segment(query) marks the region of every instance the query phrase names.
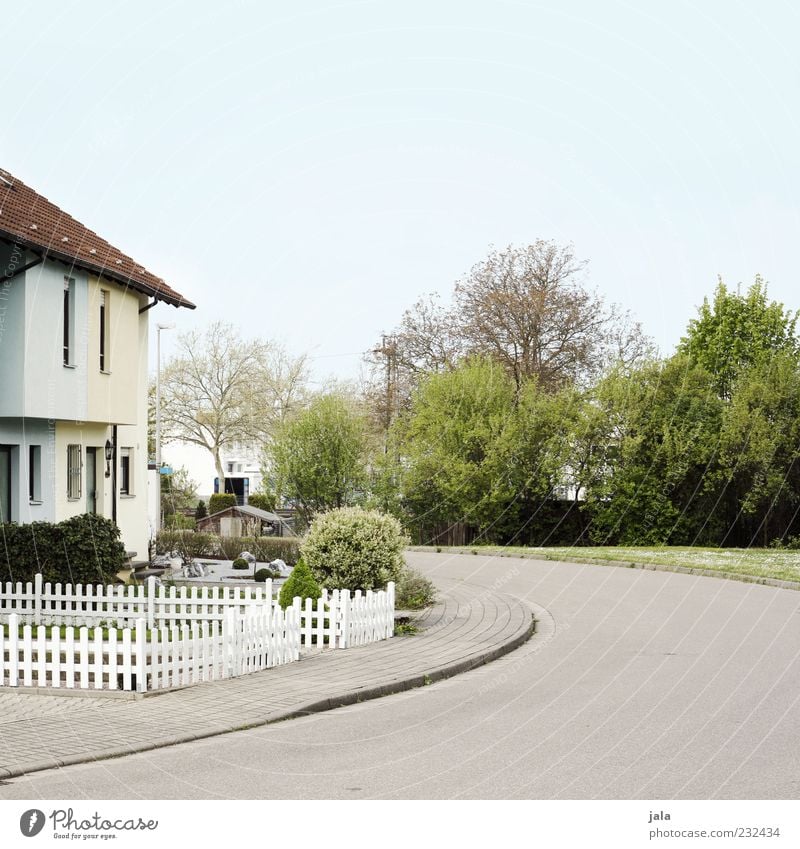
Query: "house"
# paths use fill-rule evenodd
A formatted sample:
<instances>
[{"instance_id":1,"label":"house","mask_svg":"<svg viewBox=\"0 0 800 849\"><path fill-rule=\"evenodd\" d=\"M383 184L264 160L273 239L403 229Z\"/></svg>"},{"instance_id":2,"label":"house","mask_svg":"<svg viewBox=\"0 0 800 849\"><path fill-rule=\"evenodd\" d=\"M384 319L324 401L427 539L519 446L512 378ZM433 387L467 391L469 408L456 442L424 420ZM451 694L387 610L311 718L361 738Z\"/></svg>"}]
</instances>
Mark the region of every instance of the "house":
<instances>
[{"instance_id":1,"label":"house","mask_svg":"<svg viewBox=\"0 0 800 849\"><path fill-rule=\"evenodd\" d=\"M197 530L232 537L269 535L276 536L292 535L291 530L281 517L274 513L246 505L239 505L226 508L197 521Z\"/></svg>"},{"instance_id":2,"label":"house","mask_svg":"<svg viewBox=\"0 0 800 849\"><path fill-rule=\"evenodd\" d=\"M211 494L219 492L219 480L211 453L205 448L195 444L177 440L162 442L162 456L172 468L185 468L189 478L197 484L197 496L207 502ZM225 492L235 494L239 504L247 504L249 494L260 490L262 480L261 465L261 449L255 445L237 445L222 450L221 459L225 475Z\"/></svg>"},{"instance_id":3,"label":"house","mask_svg":"<svg viewBox=\"0 0 800 849\"><path fill-rule=\"evenodd\" d=\"M109 517L119 526L126 549L146 558L149 535L147 500L148 311L159 302L192 309L194 305L160 279L6 171L0 170L0 465L0 521L59 521L87 511Z\"/></svg>"}]
</instances>

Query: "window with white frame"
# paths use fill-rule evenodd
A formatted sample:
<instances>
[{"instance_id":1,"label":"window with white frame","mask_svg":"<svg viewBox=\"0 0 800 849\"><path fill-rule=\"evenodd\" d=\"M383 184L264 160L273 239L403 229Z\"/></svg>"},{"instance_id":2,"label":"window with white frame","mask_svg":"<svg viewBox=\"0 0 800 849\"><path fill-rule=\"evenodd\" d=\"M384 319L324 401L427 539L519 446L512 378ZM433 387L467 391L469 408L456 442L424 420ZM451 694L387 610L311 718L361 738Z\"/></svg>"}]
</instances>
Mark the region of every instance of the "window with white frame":
<instances>
[{"instance_id":1,"label":"window with white frame","mask_svg":"<svg viewBox=\"0 0 800 849\"><path fill-rule=\"evenodd\" d=\"M109 292L105 290L100 290L99 321L99 364L101 373L110 371L109 341L109 300L110 302Z\"/></svg>"},{"instance_id":2,"label":"window with white frame","mask_svg":"<svg viewBox=\"0 0 800 849\"><path fill-rule=\"evenodd\" d=\"M132 448L120 448L120 495L133 495L132 458Z\"/></svg>"},{"instance_id":3,"label":"window with white frame","mask_svg":"<svg viewBox=\"0 0 800 849\"><path fill-rule=\"evenodd\" d=\"M64 279L63 302L63 363L66 367L74 365L74 359L75 355L73 342L74 340L74 322L75 280L66 276Z\"/></svg>"},{"instance_id":4,"label":"window with white frame","mask_svg":"<svg viewBox=\"0 0 800 849\"><path fill-rule=\"evenodd\" d=\"M29 501L33 503L37 503L41 501L41 445L29 445L28 460L28 487Z\"/></svg>"},{"instance_id":5,"label":"window with white frame","mask_svg":"<svg viewBox=\"0 0 800 849\"><path fill-rule=\"evenodd\" d=\"M67 446L67 497L71 500L78 500L81 496L81 491L82 453L80 444L71 444Z\"/></svg>"}]
</instances>

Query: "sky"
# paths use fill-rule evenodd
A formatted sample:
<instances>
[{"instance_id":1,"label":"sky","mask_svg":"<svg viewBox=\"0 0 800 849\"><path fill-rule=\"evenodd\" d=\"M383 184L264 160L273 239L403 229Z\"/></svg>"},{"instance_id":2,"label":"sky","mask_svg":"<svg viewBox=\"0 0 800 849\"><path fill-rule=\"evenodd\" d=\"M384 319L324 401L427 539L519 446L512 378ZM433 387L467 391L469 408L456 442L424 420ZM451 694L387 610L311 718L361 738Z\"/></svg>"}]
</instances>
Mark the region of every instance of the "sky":
<instances>
[{"instance_id":1,"label":"sky","mask_svg":"<svg viewBox=\"0 0 800 849\"><path fill-rule=\"evenodd\" d=\"M0 128L0 165L153 271L198 305L195 312L161 305L151 312L154 322L176 322L176 331L161 334L166 357L177 333L226 319L248 337L273 338L295 354L310 353L315 379L356 377L362 357L420 296L437 291L447 299L455 282L495 247L547 239L573 244L576 256L588 260L586 285L631 311L666 354L671 351L719 275L731 286L766 277L770 295L792 309L800 308L798 234L800 227L799 9L788 2L637 2L416 0L377 2L71 2L60 0L4 8L4 119Z\"/></svg>"}]
</instances>

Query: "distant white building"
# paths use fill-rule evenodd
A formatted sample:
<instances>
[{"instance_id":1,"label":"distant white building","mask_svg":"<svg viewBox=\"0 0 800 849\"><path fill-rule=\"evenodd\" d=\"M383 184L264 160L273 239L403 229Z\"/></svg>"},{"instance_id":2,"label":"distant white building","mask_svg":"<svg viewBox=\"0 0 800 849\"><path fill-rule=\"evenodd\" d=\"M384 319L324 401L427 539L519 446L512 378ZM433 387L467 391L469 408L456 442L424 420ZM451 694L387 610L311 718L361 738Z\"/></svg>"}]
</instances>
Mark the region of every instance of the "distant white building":
<instances>
[{"instance_id":1,"label":"distant white building","mask_svg":"<svg viewBox=\"0 0 800 849\"><path fill-rule=\"evenodd\" d=\"M219 483L215 465L211 453L201 446L183 441L174 441L162 444L162 461L174 469L185 468L189 477L197 486L197 497L207 502L211 494L219 491ZM250 494L260 490L262 478L260 453L255 446L235 445L231 451L221 454L226 477L226 491L235 493L240 504L246 504Z\"/></svg>"}]
</instances>

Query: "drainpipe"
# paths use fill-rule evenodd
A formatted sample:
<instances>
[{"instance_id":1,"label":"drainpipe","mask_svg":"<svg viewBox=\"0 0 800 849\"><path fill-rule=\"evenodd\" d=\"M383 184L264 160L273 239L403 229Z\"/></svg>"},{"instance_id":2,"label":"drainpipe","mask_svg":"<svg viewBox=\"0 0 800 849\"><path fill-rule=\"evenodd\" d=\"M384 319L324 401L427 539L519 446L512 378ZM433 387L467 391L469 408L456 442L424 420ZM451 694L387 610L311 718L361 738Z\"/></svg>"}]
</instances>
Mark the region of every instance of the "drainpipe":
<instances>
[{"instance_id":1,"label":"drainpipe","mask_svg":"<svg viewBox=\"0 0 800 849\"><path fill-rule=\"evenodd\" d=\"M117 521L117 425L112 425L112 471L111 480L112 494L112 520L116 525Z\"/></svg>"}]
</instances>

